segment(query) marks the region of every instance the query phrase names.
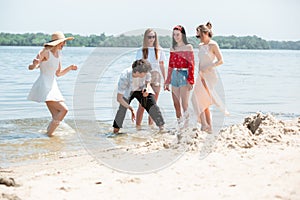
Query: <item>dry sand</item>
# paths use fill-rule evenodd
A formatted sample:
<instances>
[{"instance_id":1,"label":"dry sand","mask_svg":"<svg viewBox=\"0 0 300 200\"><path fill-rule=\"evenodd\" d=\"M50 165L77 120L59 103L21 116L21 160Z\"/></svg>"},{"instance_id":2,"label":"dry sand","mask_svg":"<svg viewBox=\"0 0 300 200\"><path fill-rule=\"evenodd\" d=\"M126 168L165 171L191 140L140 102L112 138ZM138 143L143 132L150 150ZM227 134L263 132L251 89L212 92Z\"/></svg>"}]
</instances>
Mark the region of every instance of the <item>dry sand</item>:
<instances>
[{"instance_id":1,"label":"dry sand","mask_svg":"<svg viewBox=\"0 0 300 200\"><path fill-rule=\"evenodd\" d=\"M232 126L222 129L218 135L204 133L194 129L184 133L179 145L187 147L187 151L182 157L170 166L152 173L142 174L131 174L118 172L98 162L85 151L77 152L42 162L23 166L4 168L0 168L0 178L13 178L17 185L8 187L4 184L0 184L0 199L56 199L174 199L296 199L300 199L300 118L289 121L278 120L271 115L258 113L245 119L245 123ZM159 139L154 139L126 149L141 153L154 149L166 148L170 149L179 147L175 144L171 144L167 137ZM203 142L208 138L214 138L215 142L204 145Z\"/></svg>"}]
</instances>

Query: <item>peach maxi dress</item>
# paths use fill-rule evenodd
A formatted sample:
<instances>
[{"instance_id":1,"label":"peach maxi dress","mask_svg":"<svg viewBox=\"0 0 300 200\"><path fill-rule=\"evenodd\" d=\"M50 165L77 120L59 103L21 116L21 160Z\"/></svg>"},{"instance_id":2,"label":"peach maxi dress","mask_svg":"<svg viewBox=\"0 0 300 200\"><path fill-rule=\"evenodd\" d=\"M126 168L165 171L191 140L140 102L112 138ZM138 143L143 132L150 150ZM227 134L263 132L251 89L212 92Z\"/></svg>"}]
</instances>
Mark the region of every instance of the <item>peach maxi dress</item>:
<instances>
[{"instance_id":1,"label":"peach maxi dress","mask_svg":"<svg viewBox=\"0 0 300 200\"><path fill-rule=\"evenodd\" d=\"M211 105L216 105L223 112L227 115L228 113L225 108L224 104L215 89L218 81L218 77L216 71L217 70L213 67L216 57L210 50L210 44L218 44L211 40L208 44L204 45L205 44L199 44L199 54L198 52L199 60L199 71L198 75L192 96L192 104L196 115L198 116L206 109Z\"/></svg>"}]
</instances>

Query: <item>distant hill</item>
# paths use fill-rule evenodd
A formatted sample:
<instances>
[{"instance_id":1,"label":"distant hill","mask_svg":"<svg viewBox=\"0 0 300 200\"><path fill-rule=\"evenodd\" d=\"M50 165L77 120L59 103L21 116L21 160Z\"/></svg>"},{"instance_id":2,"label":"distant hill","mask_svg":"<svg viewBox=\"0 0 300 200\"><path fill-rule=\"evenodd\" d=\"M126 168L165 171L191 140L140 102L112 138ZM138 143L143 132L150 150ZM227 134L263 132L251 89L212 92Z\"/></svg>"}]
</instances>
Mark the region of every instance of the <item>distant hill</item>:
<instances>
[{"instance_id":1,"label":"distant hill","mask_svg":"<svg viewBox=\"0 0 300 200\"><path fill-rule=\"evenodd\" d=\"M281 49L300 50L300 41L267 41L259 37L255 36L245 36L241 37L233 36L214 36L213 38L219 45L221 49ZM68 46L74 46L97 47L139 47L142 45L143 37L142 35L134 36L121 35L117 36L107 36L103 33L99 35L92 35L88 36L74 35L67 32L66 37L71 36L75 37L76 40L68 41ZM41 46L48 41L51 35L42 33L31 33L17 34L5 33L1 32L0 35L0 46ZM171 45L171 36L160 36L159 39L160 45L164 48L169 48ZM188 37L188 41L196 48L198 46L199 40L195 37Z\"/></svg>"}]
</instances>

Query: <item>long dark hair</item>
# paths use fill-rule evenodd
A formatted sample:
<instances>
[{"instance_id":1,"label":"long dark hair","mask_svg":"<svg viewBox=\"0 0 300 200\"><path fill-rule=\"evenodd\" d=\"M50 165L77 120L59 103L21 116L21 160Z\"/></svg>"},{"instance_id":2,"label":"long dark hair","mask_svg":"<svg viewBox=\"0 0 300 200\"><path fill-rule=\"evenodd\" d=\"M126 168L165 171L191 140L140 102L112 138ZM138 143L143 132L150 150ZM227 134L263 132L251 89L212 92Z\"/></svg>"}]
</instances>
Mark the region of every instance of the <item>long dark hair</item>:
<instances>
[{"instance_id":1,"label":"long dark hair","mask_svg":"<svg viewBox=\"0 0 300 200\"><path fill-rule=\"evenodd\" d=\"M187 40L186 33L186 32L183 26L179 25L175 26L173 29L173 31L176 30L178 30L182 33L182 37L184 44L189 44ZM178 43L174 40L174 36L172 34L172 47L174 50L176 46L177 44Z\"/></svg>"}]
</instances>

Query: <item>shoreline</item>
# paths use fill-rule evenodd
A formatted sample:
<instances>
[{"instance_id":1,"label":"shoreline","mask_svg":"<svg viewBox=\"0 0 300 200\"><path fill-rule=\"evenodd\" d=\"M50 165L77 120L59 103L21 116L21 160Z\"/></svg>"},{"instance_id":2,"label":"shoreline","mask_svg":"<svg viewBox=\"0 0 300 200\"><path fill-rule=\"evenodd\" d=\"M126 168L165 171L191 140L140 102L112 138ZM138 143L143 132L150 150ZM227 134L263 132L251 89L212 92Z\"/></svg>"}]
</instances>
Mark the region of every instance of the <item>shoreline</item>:
<instances>
[{"instance_id":1,"label":"shoreline","mask_svg":"<svg viewBox=\"0 0 300 200\"><path fill-rule=\"evenodd\" d=\"M188 132L185 137L181 140L181 144L187 146L187 151L175 162L170 165L152 173L140 174L121 173L101 163L84 150L59 156L55 156L51 159L36 163L20 166L14 166L6 168L0 168L0 177L13 178L18 186L10 188L0 183L0 199L126 199L164 199L169 198L178 199L297 199L300 195L299 187L300 183L300 118L287 121L279 120L270 115L257 114L250 117L250 122L261 118L261 122L253 134L246 126L240 124L232 125L222 130L206 157L202 158L200 154L201 141L209 135L195 130ZM136 155L140 155L147 151L156 149L166 148L167 140L152 141L145 146L146 142L129 148L129 151L136 152ZM176 148L170 144L169 149Z\"/></svg>"}]
</instances>

